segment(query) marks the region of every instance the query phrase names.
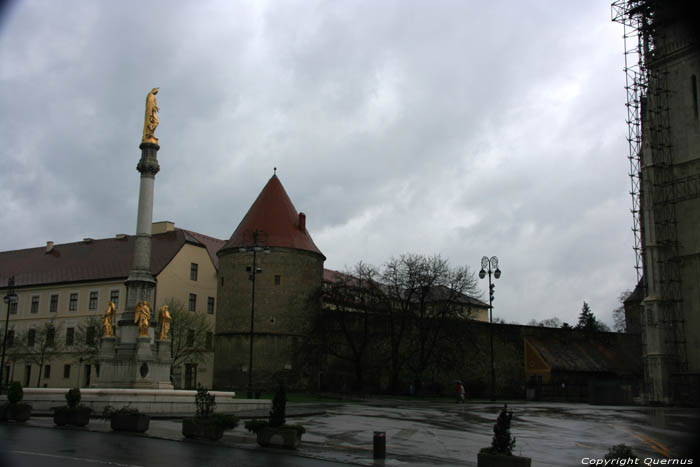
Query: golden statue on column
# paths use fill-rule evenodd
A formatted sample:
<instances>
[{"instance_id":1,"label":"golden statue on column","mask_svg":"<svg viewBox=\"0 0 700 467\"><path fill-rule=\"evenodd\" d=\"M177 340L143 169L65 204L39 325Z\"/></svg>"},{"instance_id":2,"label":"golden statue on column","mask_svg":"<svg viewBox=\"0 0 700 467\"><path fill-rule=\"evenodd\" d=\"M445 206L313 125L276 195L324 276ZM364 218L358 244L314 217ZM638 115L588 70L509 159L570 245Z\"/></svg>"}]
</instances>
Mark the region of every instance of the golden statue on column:
<instances>
[{"instance_id":1,"label":"golden statue on column","mask_svg":"<svg viewBox=\"0 0 700 467\"><path fill-rule=\"evenodd\" d=\"M159 88L153 88L148 94L146 100L146 104L144 124L142 143L149 143L158 144L158 138L155 137L154 133L159 123L157 113L159 109L157 105L156 98Z\"/></svg>"},{"instance_id":2,"label":"golden statue on column","mask_svg":"<svg viewBox=\"0 0 700 467\"><path fill-rule=\"evenodd\" d=\"M150 316L150 308L148 302L144 301L138 303L135 310L134 321L138 326L139 330L139 337L148 337L148 333Z\"/></svg>"},{"instance_id":3,"label":"golden statue on column","mask_svg":"<svg viewBox=\"0 0 700 467\"><path fill-rule=\"evenodd\" d=\"M170 314L168 310L168 305L163 305L159 311L160 325L160 334L159 339L162 341L167 341L169 338L169 332L170 324L172 319Z\"/></svg>"},{"instance_id":4,"label":"golden statue on column","mask_svg":"<svg viewBox=\"0 0 700 467\"><path fill-rule=\"evenodd\" d=\"M116 314L116 308L114 303L111 300L103 317L103 337L114 337L113 319Z\"/></svg>"}]
</instances>

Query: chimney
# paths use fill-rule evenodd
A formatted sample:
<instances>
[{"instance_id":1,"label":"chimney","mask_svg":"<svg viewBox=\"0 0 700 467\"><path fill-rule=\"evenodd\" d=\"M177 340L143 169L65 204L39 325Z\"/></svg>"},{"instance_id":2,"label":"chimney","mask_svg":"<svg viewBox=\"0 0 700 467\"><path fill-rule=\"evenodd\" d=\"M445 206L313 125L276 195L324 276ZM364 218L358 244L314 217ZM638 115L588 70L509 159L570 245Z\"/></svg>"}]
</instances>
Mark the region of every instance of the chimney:
<instances>
[{"instance_id":1,"label":"chimney","mask_svg":"<svg viewBox=\"0 0 700 467\"><path fill-rule=\"evenodd\" d=\"M47 241L46 244L46 248L45 253L49 253L53 250L54 246L54 242L52 241Z\"/></svg>"},{"instance_id":2,"label":"chimney","mask_svg":"<svg viewBox=\"0 0 700 467\"><path fill-rule=\"evenodd\" d=\"M305 232L306 230L306 216L302 211L298 216L298 224L300 231Z\"/></svg>"}]
</instances>

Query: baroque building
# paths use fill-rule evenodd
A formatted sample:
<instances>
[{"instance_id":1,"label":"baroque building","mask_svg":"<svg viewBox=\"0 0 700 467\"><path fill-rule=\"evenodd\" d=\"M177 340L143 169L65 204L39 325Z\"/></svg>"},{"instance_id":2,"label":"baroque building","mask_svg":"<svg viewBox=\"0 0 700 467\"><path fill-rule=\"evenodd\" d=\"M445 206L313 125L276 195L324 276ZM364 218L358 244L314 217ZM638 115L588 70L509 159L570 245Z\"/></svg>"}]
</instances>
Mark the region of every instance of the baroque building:
<instances>
[{"instance_id":1,"label":"baroque building","mask_svg":"<svg viewBox=\"0 0 700 467\"><path fill-rule=\"evenodd\" d=\"M10 306L3 383L12 380L20 381L25 387L88 387L93 384L98 370L95 352L99 341L101 319L110 301L114 303L118 316L124 311L126 295L125 281L131 268L136 240L135 236L118 234L114 238L100 239L86 238L82 241L65 244L47 243L45 247L0 252L0 283L7 284L10 277L14 277L18 301ZM153 223L151 271L156 280L154 311L173 299L184 304L188 311L205 314L213 332L215 318L217 263L216 251L225 242L193 231L176 228L172 222ZM201 362L185 361L173 368L173 382L176 388L194 388L198 382L211 384L213 357L210 351ZM47 324L53 328L53 345L42 346L47 336L40 334ZM2 324L4 329L7 310L2 311Z\"/></svg>"}]
</instances>

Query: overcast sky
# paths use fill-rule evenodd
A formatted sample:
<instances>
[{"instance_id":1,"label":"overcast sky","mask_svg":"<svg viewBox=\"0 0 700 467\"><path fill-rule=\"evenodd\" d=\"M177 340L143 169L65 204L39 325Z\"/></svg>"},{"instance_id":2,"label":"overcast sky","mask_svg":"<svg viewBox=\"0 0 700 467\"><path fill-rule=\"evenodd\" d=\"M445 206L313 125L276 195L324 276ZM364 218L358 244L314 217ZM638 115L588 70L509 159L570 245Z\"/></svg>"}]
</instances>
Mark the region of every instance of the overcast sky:
<instances>
[{"instance_id":1,"label":"overcast sky","mask_svg":"<svg viewBox=\"0 0 700 467\"><path fill-rule=\"evenodd\" d=\"M41 246L48 240L63 243L135 232L139 179L137 167L146 93L159 86L160 173L156 176L154 219L227 240L277 166L277 173L298 211L306 212L308 230L327 259L325 267L342 270L361 260L378 266L401 253L441 254L453 265L466 265L478 272L482 256L498 255L503 275L496 283L494 316L518 323L555 317L574 324L585 299L599 318L611 325L619 293L635 286L626 137L622 26L610 22L610 1L339 0L263 1L18 1L4 11L0 25L0 251Z\"/></svg>"}]
</instances>

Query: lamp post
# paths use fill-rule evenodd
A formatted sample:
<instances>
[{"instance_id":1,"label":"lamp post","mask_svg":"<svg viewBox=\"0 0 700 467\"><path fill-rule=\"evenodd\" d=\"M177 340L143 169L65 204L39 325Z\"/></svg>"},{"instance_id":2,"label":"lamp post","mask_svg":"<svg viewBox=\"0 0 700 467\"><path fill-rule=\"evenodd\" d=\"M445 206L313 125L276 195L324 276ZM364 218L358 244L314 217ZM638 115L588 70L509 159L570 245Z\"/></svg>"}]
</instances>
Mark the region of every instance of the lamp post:
<instances>
[{"instance_id":1,"label":"lamp post","mask_svg":"<svg viewBox=\"0 0 700 467\"><path fill-rule=\"evenodd\" d=\"M500 278L501 272L498 266L498 258L493 255L490 259L486 256L483 256L481 262L481 269L478 276L482 279L488 274L489 288L489 308L490 350L491 372L491 401L495 400L495 371L494 362L493 339L493 324L492 315L495 284L492 283L491 277L493 273L495 279Z\"/></svg>"},{"instance_id":2,"label":"lamp post","mask_svg":"<svg viewBox=\"0 0 700 467\"><path fill-rule=\"evenodd\" d=\"M255 301L255 291L256 275L262 272L261 268L257 267L256 261L257 253L262 251L265 255L270 253L269 247L262 247L258 242L259 235L261 231L257 229L252 233L253 242L250 247L243 247L239 248L239 252L248 252L252 251L253 255L253 261L252 266L245 267L249 274L249 279L252 283L251 307L250 330L250 334L249 343L250 347L249 352L248 379L247 396L249 399L253 397L252 375L253 373L253 349Z\"/></svg>"},{"instance_id":3,"label":"lamp post","mask_svg":"<svg viewBox=\"0 0 700 467\"><path fill-rule=\"evenodd\" d=\"M12 304L17 302L18 297L14 290L15 280L14 275L8 279L8 288L7 293L4 298L4 301L7 305L7 312L4 330L2 350L2 356L0 362L0 395L2 392L3 384L3 380L5 372L4 363L5 362L7 338L8 332L8 327L10 315L10 311Z\"/></svg>"}]
</instances>

